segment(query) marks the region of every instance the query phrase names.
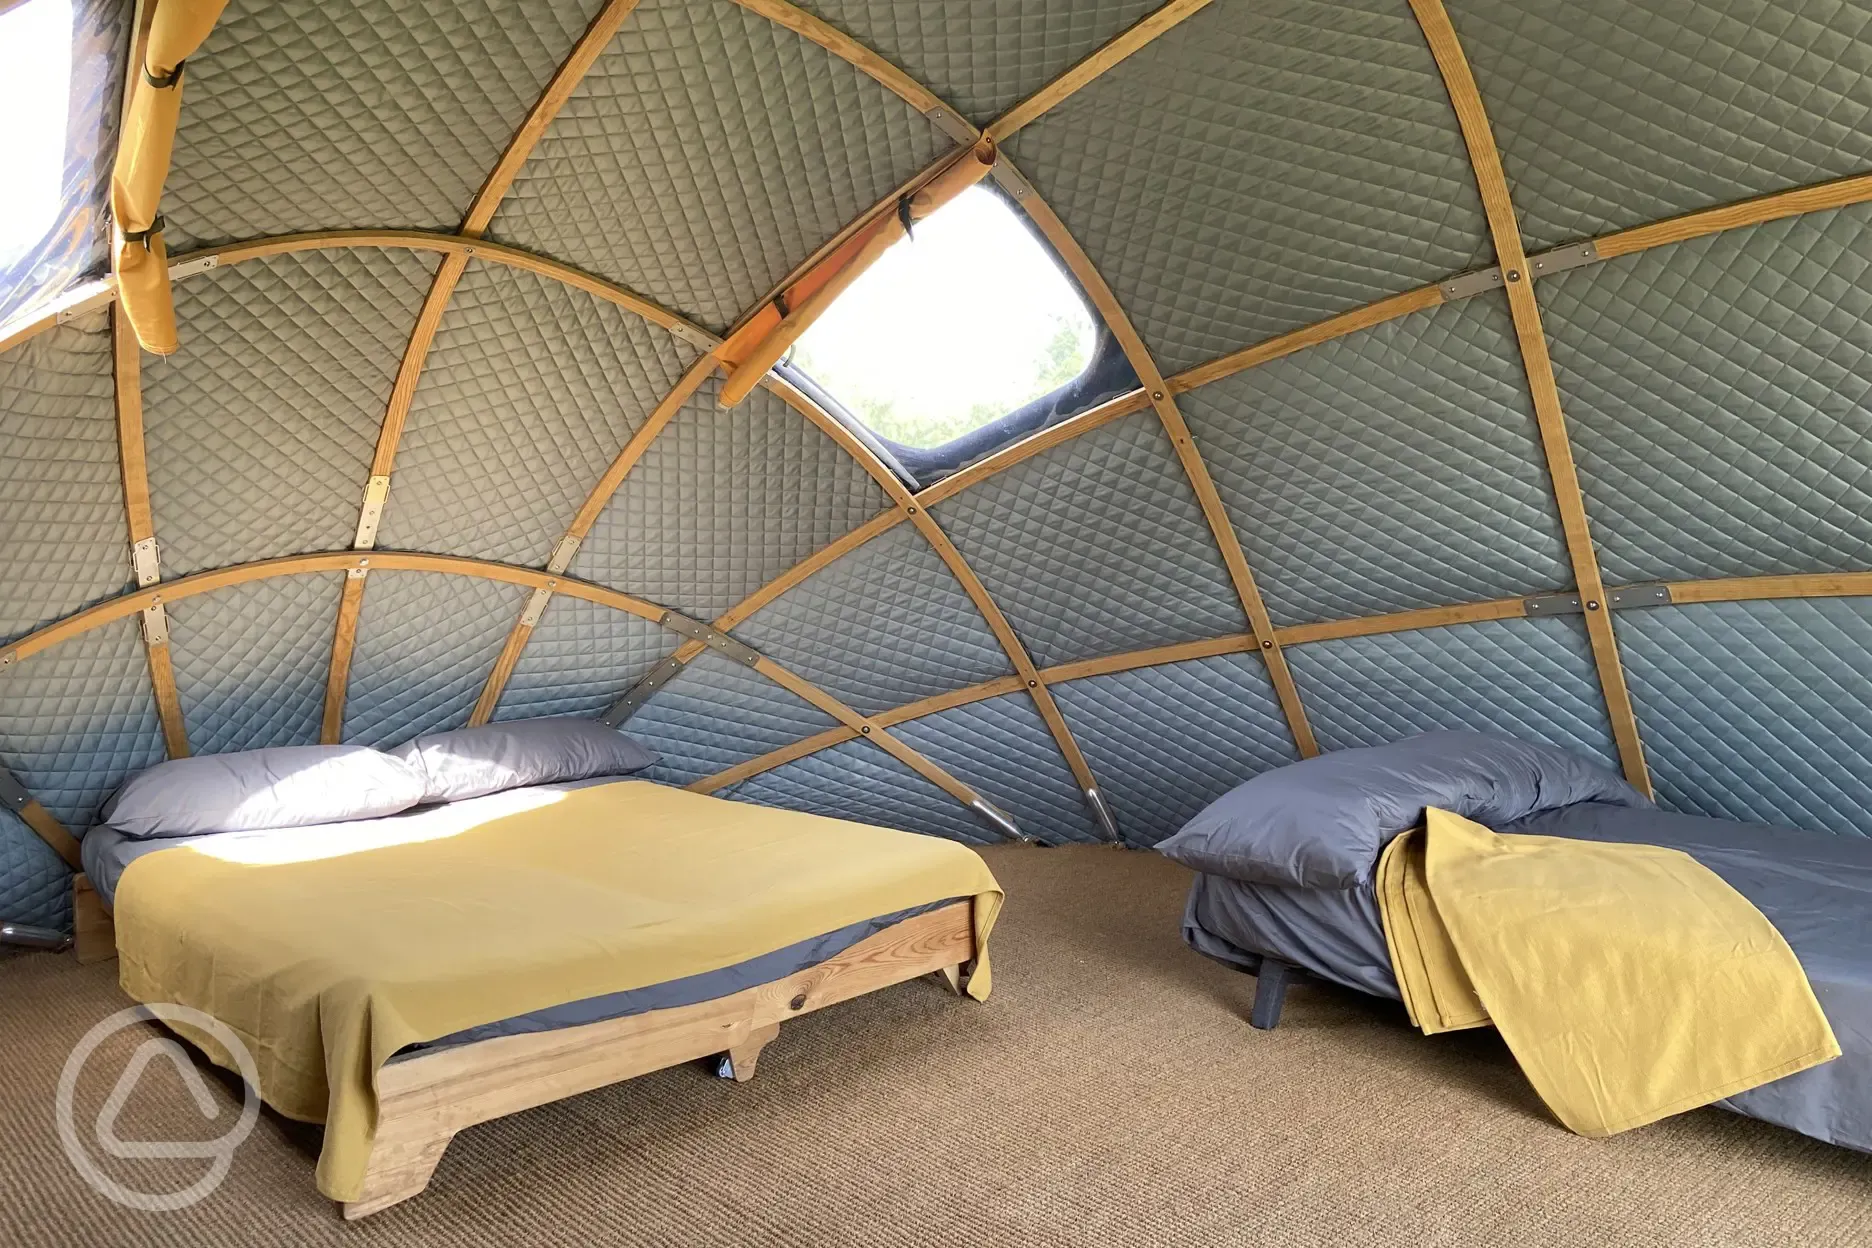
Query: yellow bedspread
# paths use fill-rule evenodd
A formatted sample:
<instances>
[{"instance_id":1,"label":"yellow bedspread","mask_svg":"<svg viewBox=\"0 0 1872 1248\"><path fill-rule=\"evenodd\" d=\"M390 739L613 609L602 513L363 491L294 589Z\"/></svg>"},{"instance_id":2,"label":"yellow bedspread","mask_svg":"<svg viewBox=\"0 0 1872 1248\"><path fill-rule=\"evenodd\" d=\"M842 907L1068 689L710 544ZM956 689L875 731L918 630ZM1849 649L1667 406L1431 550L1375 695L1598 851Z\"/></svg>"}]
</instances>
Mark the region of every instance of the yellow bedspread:
<instances>
[{"instance_id":1,"label":"yellow bedspread","mask_svg":"<svg viewBox=\"0 0 1872 1248\"><path fill-rule=\"evenodd\" d=\"M1430 809L1425 828L1395 838L1379 861L1378 898L1392 960L1411 1020L1429 1033L1494 1023L1538 1093L1566 1127L1585 1136L1606 1136L1706 1104L1832 1059L1841 1052L1798 961L1778 932L1753 905L1696 860L1678 850L1537 836L1504 836L1445 811Z\"/></svg>"},{"instance_id":2,"label":"yellow bedspread","mask_svg":"<svg viewBox=\"0 0 1872 1248\"><path fill-rule=\"evenodd\" d=\"M179 847L133 861L118 886L115 911L123 987L135 1000L194 1006L227 1024L253 1051L265 1101L289 1117L327 1124L317 1184L332 1199L356 1199L375 1131L375 1072L401 1047L542 1008L720 969L854 923L949 898L972 897L979 959L969 993L984 999L992 985L985 945L1003 896L982 858L958 843L821 817L751 806L635 780L554 794L545 804L435 838L286 863ZM226 1058L206 1035L189 1035L219 1062ZM316 846L317 828L293 840Z\"/></svg>"}]
</instances>

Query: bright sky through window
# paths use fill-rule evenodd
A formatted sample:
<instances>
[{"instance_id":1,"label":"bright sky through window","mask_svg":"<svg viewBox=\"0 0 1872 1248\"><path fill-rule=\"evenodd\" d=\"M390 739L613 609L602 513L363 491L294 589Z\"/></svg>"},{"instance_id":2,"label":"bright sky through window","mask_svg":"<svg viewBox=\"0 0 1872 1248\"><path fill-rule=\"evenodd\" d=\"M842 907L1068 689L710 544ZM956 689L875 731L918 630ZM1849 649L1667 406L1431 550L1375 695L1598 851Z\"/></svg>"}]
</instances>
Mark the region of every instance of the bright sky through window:
<instances>
[{"instance_id":1,"label":"bright sky through window","mask_svg":"<svg viewBox=\"0 0 1872 1248\"><path fill-rule=\"evenodd\" d=\"M901 240L851 286L797 342L790 360L879 434L909 447L935 448L991 422L1078 376L1090 362L1096 339L1093 323L1077 290L1004 199L980 187L972 188L915 227L913 239Z\"/></svg>"},{"instance_id":2,"label":"bright sky through window","mask_svg":"<svg viewBox=\"0 0 1872 1248\"><path fill-rule=\"evenodd\" d=\"M30 0L0 13L0 115L10 119L0 130L0 166L7 186L0 198L0 272L42 241L59 219L69 108L73 22L70 0Z\"/></svg>"}]
</instances>

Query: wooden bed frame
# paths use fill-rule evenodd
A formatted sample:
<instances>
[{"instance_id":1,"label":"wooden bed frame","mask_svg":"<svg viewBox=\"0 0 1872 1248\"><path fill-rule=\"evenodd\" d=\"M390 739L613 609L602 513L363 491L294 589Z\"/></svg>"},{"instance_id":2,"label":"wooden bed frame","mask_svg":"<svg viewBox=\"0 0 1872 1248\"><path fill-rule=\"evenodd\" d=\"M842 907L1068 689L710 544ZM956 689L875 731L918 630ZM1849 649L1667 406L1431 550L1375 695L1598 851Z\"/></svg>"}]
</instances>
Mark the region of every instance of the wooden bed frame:
<instances>
[{"instance_id":1,"label":"wooden bed frame","mask_svg":"<svg viewBox=\"0 0 1872 1248\"><path fill-rule=\"evenodd\" d=\"M788 1019L928 974L939 974L952 992L961 992L966 970L976 960L972 901L963 900L896 923L823 962L776 981L712 1000L574 1027L501 1037L422 1053L386 1064L377 1075L379 1114L375 1143L359 1198L342 1203L345 1220L363 1218L423 1192L454 1134L466 1127L686 1062L720 1056L737 1083L753 1078L761 1052ZM74 885L78 960L97 962L115 955L114 927L96 892L82 875Z\"/></svg>"}]
</instances>

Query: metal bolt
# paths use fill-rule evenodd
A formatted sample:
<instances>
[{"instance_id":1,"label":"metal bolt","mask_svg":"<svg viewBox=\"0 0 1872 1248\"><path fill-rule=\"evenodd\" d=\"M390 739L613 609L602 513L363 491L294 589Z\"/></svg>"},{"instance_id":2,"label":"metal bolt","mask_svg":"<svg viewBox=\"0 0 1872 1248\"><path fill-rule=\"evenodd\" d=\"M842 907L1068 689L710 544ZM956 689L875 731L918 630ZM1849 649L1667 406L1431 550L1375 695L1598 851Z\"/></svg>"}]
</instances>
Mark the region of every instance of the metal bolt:
<instances>
[{"instance_id":1,"label":"metal bolt","mask_svg":"<svg viewBox=\"0 0 1872 1248\"><path fill-rule=\"evenodd\" d=\"M1519 270L1511 269L1507 271L1506 277L1509 282L1518 282L1521 278L1521 274Z\"/></svg>"},{"instance_id":2,"label":"metal bolt","mask_svg":"<svg viewBox=\"0 0 1872 1248\"><path fill-rule=\"evenodd\" d=\"M917 513L917 507L913 505L906 508L908 514L913 515Z\"/></svg>"},{"instance_id":3,"label":"metal bolt","mask_svg":"<svg viewBox=\"0 0 1872 1248\"><path fill-rule=\"evenodd\" d=\"M1152 391L1152 400L1162 400L1165 394L1161 391Z\"/></svg>"},{"instance_id":4,"label":"metal bolt","mask_svg":"<svg viewBox=\"0 0 1872 1248\"><path fill-rule=\"evenodd\" d=\"M862 725L860 729L861 733L867 735L871 732L871 725Z\"/></svg>"},{"instance_id":5,"label":"metal bolt","mask_svg":"<svg viewBox=\"0 0 1872 1248\"><path fill-rule=\"evenodd\" d=\"M1595 600L1590 600L1585 604L1588 611L1600 609L1600 603Z\"/></svg>"},{"instance_id":6,"label":"metal bolt","mask_svg":"<svg viewBox=\"0 0 1872 1248\"><path fill-rule=\"evenodd\" d=\"M1272 650L1274 643L1270 638L1269 640L1264 640L1260 643L1263 649Z\"/></svg>"},{"instance_id":7,"label":"metal bolt","mask_svg":"<svg viewBox=\"0 0 1872 1248\"><path fill-rule=\"evenodd\" d=\"M1039 681L1031 679L1027 681L1028 688L1037 688Z\"/></svg>"}]
</instances>

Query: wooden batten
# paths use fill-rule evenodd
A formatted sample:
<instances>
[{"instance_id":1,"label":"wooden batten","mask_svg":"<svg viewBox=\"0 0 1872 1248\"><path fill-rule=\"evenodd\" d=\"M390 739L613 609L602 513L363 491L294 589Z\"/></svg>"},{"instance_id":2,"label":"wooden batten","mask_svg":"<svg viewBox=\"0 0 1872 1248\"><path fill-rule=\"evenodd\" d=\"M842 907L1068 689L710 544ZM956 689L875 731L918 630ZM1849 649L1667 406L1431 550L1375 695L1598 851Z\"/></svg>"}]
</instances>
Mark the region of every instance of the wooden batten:
<instances>
[{"instance_id":1,"label":"wooden batten","mask_svg":"<svg viewBox=\"0 0 1872 1248\"><path fill-rule=\"evenodd\" d=\"M1651 790L1636 718L1618 649L1552 365L1509 188L1479 90L1442 0L1410 0L1444 81L1472 163L1506 289L1565 540L1579 592L1586 602L1585 622L1614 737L1627 779L1647 795Z\"/></svg>"}]
</instances>

